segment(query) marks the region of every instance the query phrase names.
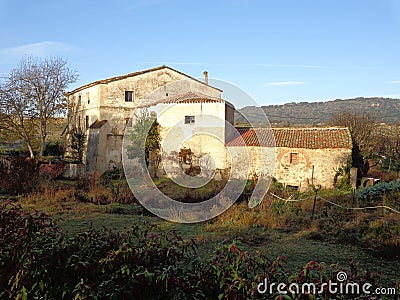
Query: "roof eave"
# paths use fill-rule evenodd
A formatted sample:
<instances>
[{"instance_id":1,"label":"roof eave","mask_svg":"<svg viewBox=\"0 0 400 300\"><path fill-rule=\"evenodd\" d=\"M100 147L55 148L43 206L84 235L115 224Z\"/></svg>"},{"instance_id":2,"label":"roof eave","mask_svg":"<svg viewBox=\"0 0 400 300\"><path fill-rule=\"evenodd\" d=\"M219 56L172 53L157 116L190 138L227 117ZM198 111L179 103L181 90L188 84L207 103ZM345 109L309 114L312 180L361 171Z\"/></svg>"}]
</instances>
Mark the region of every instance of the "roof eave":
<instances>
[{"instance_id":1,"label":"roof eave","mask_svg":"<svg viewBox=\"0 0 400 300\"><path fill-rule=\"evenodd\" d=\"M148 73L149 72L157 71L165 68L175 72L188 78L196 81L197 82L207 86L220 92L223 92L223 90L207 84L193 77L182 72L165 65L160 66L144 70L113 77L95 81L79 87L69 92L65 93L67 97L68 96L69 96L87 88L88 88L101 84L107 84L111 82L128 78Z\"/></svg>"}]
</instances>

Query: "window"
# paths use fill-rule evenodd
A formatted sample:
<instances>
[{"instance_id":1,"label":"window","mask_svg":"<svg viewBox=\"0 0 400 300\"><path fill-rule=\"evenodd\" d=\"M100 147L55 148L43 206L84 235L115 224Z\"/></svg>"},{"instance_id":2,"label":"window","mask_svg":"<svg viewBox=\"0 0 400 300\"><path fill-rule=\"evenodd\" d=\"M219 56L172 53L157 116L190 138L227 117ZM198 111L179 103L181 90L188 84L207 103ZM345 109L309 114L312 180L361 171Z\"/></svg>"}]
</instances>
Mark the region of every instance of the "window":
<instances>
[{"instance_id":1,"label":"window","mask_svg":"<svg viewBox=\"0 0 400 300\"><path fill-rule=\"evenodd\" d=\"M296 153L290 153L290 164L298 164L299 160L299 156L298 155L300 154Z\"/></svg>"},{"instance_id":2,"label":"window","mask_svg":"<svg viewBox=\"0 0 400 300\"><path fill-rule=\"evenodd\" d=\"M125 102L133 102L133 91L125 91Z\"/></svg>"},{"instance_id":3,"label":"window","mask_svg":"<svg viewBox=\"0 0 400 300\"><path fill-rule=\"evenodd\" d=\"M85 119L85 126L86 130L89 129L89 116L86 116Z\"/></svg>"},{"instance_id":4,"label":"window","mask_svg":"<svg viewBox=\"0 0 400 300\"><path fill-rule=\"evenodd\" d=\"M194 124L195 122L195 116L185 116L185 124Z\"/></svg>"},{"instance_id":5,"label":"window","mask_svg":"<svg viewBox=\"0 0 400 300\"><path fill-rule=\"evenodd\" d=\"M90 104L90 99L89 92L87 92L86 95L87 99L87 103Z\"/></svg>"}]
</instances>

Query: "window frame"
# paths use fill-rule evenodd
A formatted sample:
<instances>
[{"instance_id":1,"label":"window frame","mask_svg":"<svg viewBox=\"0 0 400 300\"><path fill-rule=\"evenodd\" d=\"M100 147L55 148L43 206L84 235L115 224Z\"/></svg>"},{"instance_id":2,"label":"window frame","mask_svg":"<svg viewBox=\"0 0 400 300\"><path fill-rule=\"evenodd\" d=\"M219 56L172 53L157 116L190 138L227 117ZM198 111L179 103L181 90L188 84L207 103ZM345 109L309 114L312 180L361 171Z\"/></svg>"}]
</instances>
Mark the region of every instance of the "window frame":
<instances>
[{"instance_id":1,"label":"window frame","mask_svg":"<svg viewBox=\"0 0 400 300\"><path fill-rule=\"evenodd\" d=\"M185 115L185 117L184 124L191 125L195 124L195 116L193 115Z\"/></svg>"},{"instance_id":2,"label":"window frame","mask_svg":"<svg viewBox=\"0 0 400 300\"><path fill-rule=\"evenodd\" d=\"M125 101L126 102L134 102L134 92L131 90L125 90L125 95L124 93L125 99L124 97ZM131 96L128 96L129 95Z\"/></svg>"},{"instance_id":3,"label":"window frame","mask_svg":"<svg viewBox=\"0 0 400 300\"><path fill-rule=\"evenodd\" d=\"M290 152L289 159L290 164L291 164L295 165L299 163L299 153L297 152Z\"/></svg>"}]
</instances>

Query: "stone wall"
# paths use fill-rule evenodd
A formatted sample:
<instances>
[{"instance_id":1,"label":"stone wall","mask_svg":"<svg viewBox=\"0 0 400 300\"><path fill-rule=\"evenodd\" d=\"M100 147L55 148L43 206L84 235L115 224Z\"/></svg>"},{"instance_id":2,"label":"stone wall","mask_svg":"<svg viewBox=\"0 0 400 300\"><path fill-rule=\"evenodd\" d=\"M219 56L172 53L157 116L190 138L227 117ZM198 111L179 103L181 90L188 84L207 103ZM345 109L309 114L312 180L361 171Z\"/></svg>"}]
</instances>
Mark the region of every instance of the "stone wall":
<instances>
[{"instance_id":1,"label":"stone wall","mask_svg":"<svg viewBox=\"0 0 400 300\"><path fill-rule=\"evenodd\" d=\"M263 147L229 147L232 154L233 152L233 160L242 162L236 176L242 177L247 173L250 177L252 173L260 174L260 172L266 175L272 175L273 164L272 157L275 157L275 168L272 176L285 185L298 187L302 191L308 190L313 178L314 185L321 185L322 188L333 188L335 175L340 166L344 166L351 157L351 149L316 149L294 148L277 147L276 149ZM249 167L247 167L247 158L249 162Z\"/></svg>"},{"instance_id":2,"label":"stone wall","mask_svg":"<svg viewBox=\"0 0 400 300\"><path fill-rule=\"evenodd\" d=\"M135 106L146 103L146 98L150 96L151 100L158 100L190 91L200 93L217 98L221 97L221 91L212 87L190 78L181 73L168 68L163 68L129 77L122 76L121 79L95 84L82 89L78 89L75 93L69 95L69 133L72 129L80 127L85 130L88 138L87 149L85 156L86 161L88 162L90 171L96 171L101 172L110 166L116 165L120 164L121 151L116 149L121 147L122 136L128 121L132 116L135 111ZM107 120L107 126L98 130L89 130L89 126L97 120ZM125 91L133 91L134 102L129 102L125 101ZM71 139L68 133L66 139Z\"/></svg>"},{"instance_id":3,"label":"stone wall","mask_svg":"<svg viewBox=\"0 0 400 300\"><path fill-rule=\"evenodd\" d=\"M297 186L302 190L308 189L308 188L313 176L314 185L321 185L322 188L334 188L334 178L336 173L340 167L344 166L351 157L351 149L313 149L291 148L277 148L277 158L276 163L275 178L287 185Z\"/></svg>"},{"instance_id":4,"label":"stone wall","mask_svg":"<svg viewBox=\"0 0 400 300\"><path fill-rule=\"evenodd\" d=\"M205 168L214 168L222 169L226 167L225 132L225 104L222 100L221 102L197 102L174 104L159 105L153 109L157 116L157 120L160 125L161 148L163 154L164 162L171 165L159 166L170 169L169 175L174 176L171 172L179 175L182 171L176 163L177 156L181 149L190 149L193 153L193 157L194 161L204 163ZM193 123L189 124L184 123L187 116L193 117Z\"/></svg>"}]
</instances>

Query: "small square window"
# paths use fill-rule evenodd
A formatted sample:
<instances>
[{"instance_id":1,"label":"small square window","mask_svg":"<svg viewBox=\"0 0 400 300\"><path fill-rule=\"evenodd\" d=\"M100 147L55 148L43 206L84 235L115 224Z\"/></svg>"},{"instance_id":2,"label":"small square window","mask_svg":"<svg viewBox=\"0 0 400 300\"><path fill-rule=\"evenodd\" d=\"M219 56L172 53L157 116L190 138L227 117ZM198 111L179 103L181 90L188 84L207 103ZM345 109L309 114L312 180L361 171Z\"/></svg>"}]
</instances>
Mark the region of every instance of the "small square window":
<instances>
[{"instance_id":1,"label":"small square window","mask_svg":"<svg viewBox=\"0 0 400 300\"><path fill-rule=\"evenodd\" d=\"M298 153L290 153L290 164L298 164L299 160Z\"/></svg>"},{"instance_id":2,"label":"small square window","mask_svg":"<svg viewBox=\"0 0 400 300\"><path fill-rule=\"evenodd\" d=\"M133 91L125 91L125 102L133 102Z\"/></svg>"},{"instance_id":3,"label":"small square window","mask_svg":"<svg viewBox=\"0 0 400 300\"><path fill-rule=\"evenodd\" d=\"M194 124L195 122L195 116L185 116L185 124Z\"/></svg>"}]
</instances>

